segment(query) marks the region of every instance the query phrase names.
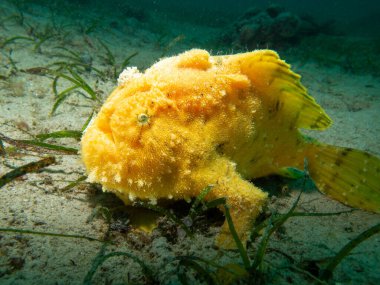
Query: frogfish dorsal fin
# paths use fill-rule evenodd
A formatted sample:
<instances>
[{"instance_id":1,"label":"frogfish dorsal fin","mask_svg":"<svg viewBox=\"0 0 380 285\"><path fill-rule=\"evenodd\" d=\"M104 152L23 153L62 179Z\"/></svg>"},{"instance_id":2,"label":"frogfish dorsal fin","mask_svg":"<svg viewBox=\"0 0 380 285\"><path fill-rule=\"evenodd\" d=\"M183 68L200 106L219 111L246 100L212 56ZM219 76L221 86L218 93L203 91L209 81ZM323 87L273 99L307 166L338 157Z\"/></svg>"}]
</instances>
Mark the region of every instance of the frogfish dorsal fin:
<instances>
[{"instance_id":1,"label":"frogfish dorsal fin","mask_svg":"<svg viewBox=\"0 0 380 285\"><path fill-rule=\"evenodd\" d=\"M310 129L317 129L321 130L329 127L332 121L325 112L307 92L306 88L301 84L299 75L293 72L288 64L281 60L276 52L269 50L257 50L257 51L229 56L225 60L233 65L238 65L240 68L240 72L248 76L251 81L256 95L262 97L264 102L267 106L268 112L272 112L272 117L276 116L282 120L288 120L291 127Z\"/></svg>"}]
</instances>

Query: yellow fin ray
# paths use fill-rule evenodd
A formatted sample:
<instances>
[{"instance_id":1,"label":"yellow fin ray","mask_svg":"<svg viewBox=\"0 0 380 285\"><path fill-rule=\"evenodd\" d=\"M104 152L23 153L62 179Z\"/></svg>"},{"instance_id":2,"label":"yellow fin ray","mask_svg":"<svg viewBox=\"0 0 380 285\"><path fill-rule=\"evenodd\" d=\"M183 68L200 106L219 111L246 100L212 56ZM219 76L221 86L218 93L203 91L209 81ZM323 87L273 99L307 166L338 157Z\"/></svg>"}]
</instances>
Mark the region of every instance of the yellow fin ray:
<instances>
[{"instance_id":1,"label":"yellow fin ray","mask_svg":"<svg viewBox=\"0 0 380 285\"><path fill-rule=\"evenodd\" d=\"M324 129L330 126L331 120L321 107L316 102L314 98L308 94L306 88L301 84L299 75L290 70L290 66L280 59L276 52L265 50L260 50L250 53L238 55L236 59L241 63L241 72L247 75L252 82L256 91L266 104L269 112L274 116L278 113L281 113L281 118L287 118L291 127L295 127L309 129Z\"/></svg>"},{"instance_id":2,"label":"yellow fin ray","mask_svg":"<svg viewBox=\"0 0 380 285\"><path fill-rule=\"evenodd\" d=\"M374 212L380 213L380 159L366 152L349 148L345 148L321 144L317 145L312 145L308 156L309 162L309 171L319 190L328 196L350 206Z\"/></svg>"}]
</instances>

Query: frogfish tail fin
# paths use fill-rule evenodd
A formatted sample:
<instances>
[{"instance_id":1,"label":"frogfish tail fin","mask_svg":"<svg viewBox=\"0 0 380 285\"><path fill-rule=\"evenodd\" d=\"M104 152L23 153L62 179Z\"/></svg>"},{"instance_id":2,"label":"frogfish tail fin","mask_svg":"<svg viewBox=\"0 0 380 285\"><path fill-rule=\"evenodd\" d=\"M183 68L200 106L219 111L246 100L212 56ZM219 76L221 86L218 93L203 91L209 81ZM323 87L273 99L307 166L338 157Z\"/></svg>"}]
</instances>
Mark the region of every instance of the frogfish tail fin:
<instances>
[{"instance_id":1,"label":"frogfish tail fin","mask_svg":"<svg viewBox=\"0 0 380 285\"><path fill-rule=\"evenodd\" d=\"M354 149L339 147L317 143L312 143L307 155L308 163L308 170L311 177L320 191L328 196L349 206L373 212L380 213L380 159L366 152Z\"/></svg>"}]
</instances>

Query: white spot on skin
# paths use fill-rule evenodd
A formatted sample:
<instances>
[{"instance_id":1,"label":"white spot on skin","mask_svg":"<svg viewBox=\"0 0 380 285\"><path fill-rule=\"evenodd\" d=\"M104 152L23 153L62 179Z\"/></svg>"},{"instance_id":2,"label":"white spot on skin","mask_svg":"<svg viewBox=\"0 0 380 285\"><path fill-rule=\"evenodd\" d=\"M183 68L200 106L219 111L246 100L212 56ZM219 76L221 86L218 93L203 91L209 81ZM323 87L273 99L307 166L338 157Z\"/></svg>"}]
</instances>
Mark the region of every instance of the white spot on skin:
<instances>
[{"instance_id":1,"label":"white spot on skin","mask_svg":"<svg viewBox=\"0 0 380 285\"><path fill-rule=\"evenodd\" d=\"M120 173L117 173L114 178L114 179L116 183L120 183L121 181L121 177Z\"/></svg>"},{"instance_id":2,"label":"white spot on skin","mask_svg":"<svg viewBox=\"0 0 380 285\"><path fill-rule=\"evenodd\" d=\"M150 203L150 204L155 205L157 204L157 199L153 197L149 199Z\"/></svg>"},{"instance_id":3,"label":"white spot on skin","mask_svg":"<svg viewBox=\"0 0 380 285\"><path fill-rule=\"evenodd\" d=\"M94 168L94 170L90 172L88 176L87 181L91 183L94 182L98 181L97 180L97 168Z\"/></svg>"},{"instance_id":4,"label":"white spot on skin","mask_svg":"<svg viewBox=\"0 0 380 285\"><path fill-rule=\"evenodd\" d=\"M135 199L136 198L135 195L134 195L131 193L128 194L128 199L133 202Z\"/></svg>"},{"instance_id":5,"label":"white spot on skin","mask_svg":"<svg viewBox=\"0 0 380 285\"><path fill-rule=\"evenodd\" d=\"M234 162L230 162L231 167L232 167L235 171L236 169L237 164Z\"/></svg>"},{"instance_id":6,"label":"white spot on skin","mask_svg":"<svg viewBox=\"0 0 380 285\"><path fill-rule=\"evenodd\" d=\"M144 180L140 179L138 179L137 182L136 181L138 187L141 188L144 186L145 182Z\"/></svg>"},{"instance_id":7,"label":"white spot on skin","mask_svg":"<svg viewBox=\"0 0 380 285\"><path fill-rule=\"evenodd\" d=\"M141 74L137 68L138 67L128 67L122 71L119 76L117 81L119 86L127 84L129 82L134 79L139 78L142 76L142 72Z\"/></svg>"}]
</instances>

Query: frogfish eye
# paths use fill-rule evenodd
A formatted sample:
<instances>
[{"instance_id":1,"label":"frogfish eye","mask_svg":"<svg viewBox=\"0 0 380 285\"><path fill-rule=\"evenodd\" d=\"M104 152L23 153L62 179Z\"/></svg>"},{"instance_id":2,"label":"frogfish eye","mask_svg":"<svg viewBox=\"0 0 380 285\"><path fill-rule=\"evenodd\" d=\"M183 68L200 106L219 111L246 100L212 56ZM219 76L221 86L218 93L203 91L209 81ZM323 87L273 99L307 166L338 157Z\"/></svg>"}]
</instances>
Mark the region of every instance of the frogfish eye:
<instances>
[{"instance_id":1,"label":"frogfish eye","mask_svg":"<svg viewBox=\"0 0 380 285\"><path fill-rule=\"evenodd\" d=\"M139 125L147 125L149 123L149 119L150 119L149 115L145 114L146 113L142 113L137 116L137 120Z\"/></svg>"}]
</instances>

